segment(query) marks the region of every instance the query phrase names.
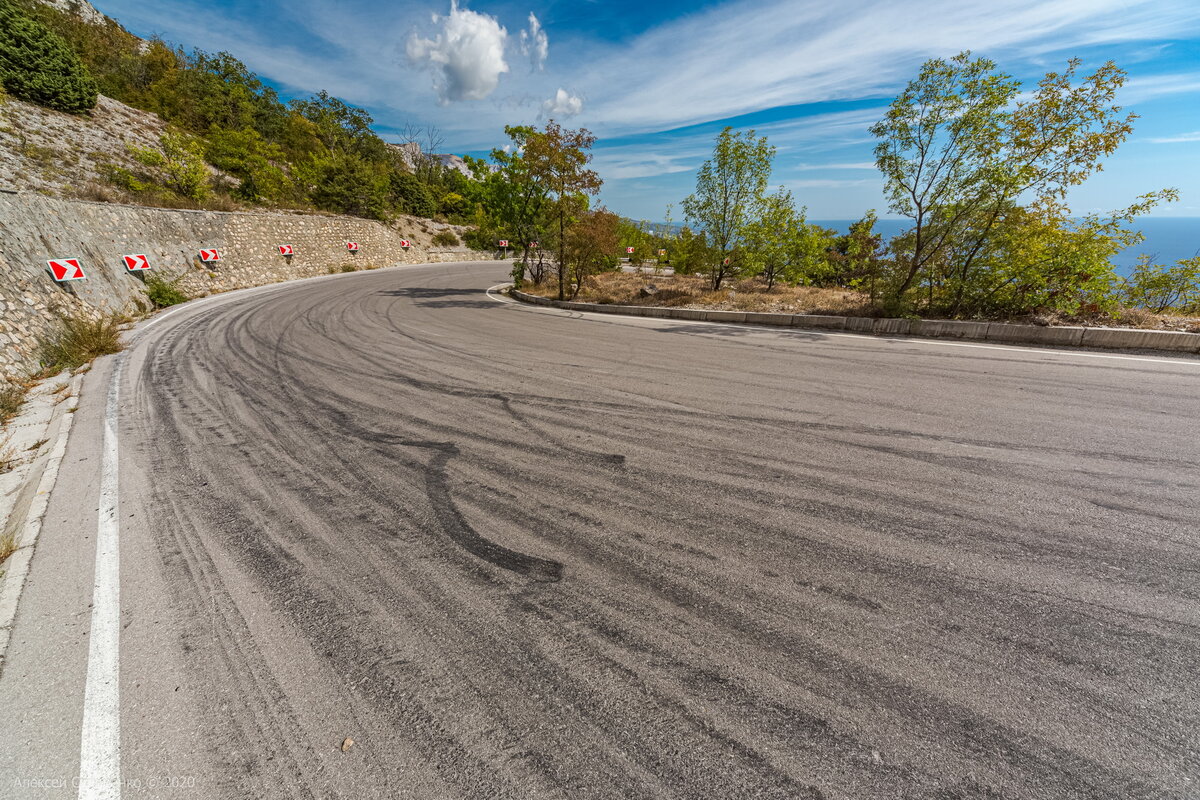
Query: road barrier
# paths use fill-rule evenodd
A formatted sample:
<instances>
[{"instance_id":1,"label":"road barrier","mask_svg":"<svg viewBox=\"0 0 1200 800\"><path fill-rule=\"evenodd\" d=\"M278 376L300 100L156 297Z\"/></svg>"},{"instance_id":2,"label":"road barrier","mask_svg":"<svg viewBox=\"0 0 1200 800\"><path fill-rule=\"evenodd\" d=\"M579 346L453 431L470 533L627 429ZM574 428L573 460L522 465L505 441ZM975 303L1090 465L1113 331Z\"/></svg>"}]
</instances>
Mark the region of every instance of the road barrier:
<instances>
[{"instance_id":1,"label":"road barrier","mask_svg":"<svg viewBox=\"0 0 1200 800\"><path fill-rule=\"evenodd\" d=\"M509 294L522 302L571 310L694 321L720 322L870 334L882 336L911 336L927 338L956 339L1002 343L1128 350L1153 350L1200 354L1200 333L1136 329L1022 325L995 322L851 317L822 315L767 313L585 303L554 300L511 289Z\"/></svg>"}]
</instances>

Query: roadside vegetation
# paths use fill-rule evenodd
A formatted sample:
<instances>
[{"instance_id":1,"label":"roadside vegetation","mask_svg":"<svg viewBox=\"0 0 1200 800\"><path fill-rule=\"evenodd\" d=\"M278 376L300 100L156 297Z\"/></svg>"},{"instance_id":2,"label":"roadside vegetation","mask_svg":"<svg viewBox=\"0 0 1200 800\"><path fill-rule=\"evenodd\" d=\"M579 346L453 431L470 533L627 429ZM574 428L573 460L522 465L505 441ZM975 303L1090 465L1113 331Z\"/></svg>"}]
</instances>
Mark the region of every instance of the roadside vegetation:
<instances>
[{"instance_id":1,"label":"roadside vegetation","mask_svg":"<svg viewBox=\"0 0 1200 800\"><path fill-rule=\"evenodd\" d=\"M23 405L29 387L26 383L6 382L0 382L0 427L5 425L18 414Z\"/></svg>"},{"instance_id":2,"label":"roadside vegetation","mask_svg":"<svg viewBox=\"0 0 1200 800\"><path fill-rule=\"evenodd\" d=\"M167 277L153 273L147 273L145 279L146 298L152 303L155 309L161 309L189 301L191 297L182 290L179 285L183 276Z\"/></svg>"},{"instance_id":3,"label":"roadside vegetation","mask_svg":"<svg viewBox=\"0 0 1200 800\"><path fill-rule=\"evenodd\" d=\"M1114 104L1126 74L1110 62L1085 75L1076 59L1027 88L987 60L966 54L927 62L874 126L876 164L884 176L889 213L909 219L909 229L887 242L876 230L877 212L868 211L844 233L809 223L806 210L786 188L769 189L775 147L753 131L723 130L716 138L712 155L698 170L695 191L682 201L683 227L614 220L617 246L587 257L569 233L559 247L563 203L549 179L527 156L504 154L496 177L515 187L521 179L537 186L518 194L527 218L519 227L515 215L507 230L527 230L542 241L540 251L524 250L513 279L541 295L603 302L689 304L757 310L828 305L820 294L793 291L799 288L831 290L862 315L1125 325L1200 331L1200 256L1163 265L1146 256L1126 278L1118 275L1111 261L1119 251L1142 242L1136 219L1178 198L1173 188L1154 189L1107 214L1074 215L1066 201L1070 190L1090 178L1131 134L1135 117ZM633 266L671 267L675 277L652 279L656 289L628 291L637 281L600 275L619 268L618 252ZM609 234L592 220L577 192L571 224L597 241ZM544 134L509 129L519 155ZM547 250L555 256L555 269L546 270L541 258ZM570 150L585 153L590 140Z\"/></svg>"},{"instance_id":4,"label":"roadside vegetation","mask_svg":"<svg viewBox=\"0 0 1200 800\"><path fill-rule=\"evenodd\" d=\"M106 315L96 318L79 315L61 317L54 332L41 343L38 356L42 369L41 376L46 377L68 369L72 370L80 368L98 357L119 352L123 349L120 339L123 318L115 315Z\"/></svg>"}]
</instances>

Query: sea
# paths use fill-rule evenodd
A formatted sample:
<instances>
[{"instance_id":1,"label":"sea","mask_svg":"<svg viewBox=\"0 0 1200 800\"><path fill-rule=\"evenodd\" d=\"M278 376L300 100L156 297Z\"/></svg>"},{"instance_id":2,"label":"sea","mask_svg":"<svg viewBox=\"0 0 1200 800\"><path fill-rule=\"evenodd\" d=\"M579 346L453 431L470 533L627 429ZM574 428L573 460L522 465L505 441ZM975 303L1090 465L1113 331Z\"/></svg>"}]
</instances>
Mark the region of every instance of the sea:
<instances>
[{"instance_id":1,"label":"sea","mask_svg":"<svg viewBox=\"0 0 1200 800\"><path fill-rule=\"evenodd\" d=\"M1127 275L1136 263L1139 256L1144 253L1153 255L1158 263L1169 266L1180 260L1200 255L1200 217L1148 217L1134 223L1132 227L1142 232L1146 239L1141 244L1125 249L1115 256L1114 265L1118 274ZM884 218L878 221L876 229L886 240L901 233L910 226L909 220ZM847 231L854 220L808 220L813 223L842 232Z\"/></svg>"}]
</instances>

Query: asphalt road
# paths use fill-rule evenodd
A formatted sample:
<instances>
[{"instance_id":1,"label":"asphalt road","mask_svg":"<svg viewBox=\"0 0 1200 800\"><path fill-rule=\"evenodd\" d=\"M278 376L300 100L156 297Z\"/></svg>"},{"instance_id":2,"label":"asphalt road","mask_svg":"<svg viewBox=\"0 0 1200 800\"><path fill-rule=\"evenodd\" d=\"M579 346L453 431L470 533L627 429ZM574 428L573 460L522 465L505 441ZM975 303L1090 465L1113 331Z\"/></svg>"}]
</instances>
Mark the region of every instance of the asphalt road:
<instances>
[{"instance_id":1,"label":"asphalt road","mask_svg":"<svg viewBox=\"0 0 1200 800\"><path fill-rule=\"evenodd\" d=\"M495 263L392 269L286 285L184 306L139 332L120 379L120 743L123 796L205 798L1016 798L1200 798L1200 361L904 340L578 314L511 304L484 294L508 269ZM105 400L115 358L104 359L90 372L0 681L0 797L74 797L89 650Z\"/></svg>"}]
</instances>

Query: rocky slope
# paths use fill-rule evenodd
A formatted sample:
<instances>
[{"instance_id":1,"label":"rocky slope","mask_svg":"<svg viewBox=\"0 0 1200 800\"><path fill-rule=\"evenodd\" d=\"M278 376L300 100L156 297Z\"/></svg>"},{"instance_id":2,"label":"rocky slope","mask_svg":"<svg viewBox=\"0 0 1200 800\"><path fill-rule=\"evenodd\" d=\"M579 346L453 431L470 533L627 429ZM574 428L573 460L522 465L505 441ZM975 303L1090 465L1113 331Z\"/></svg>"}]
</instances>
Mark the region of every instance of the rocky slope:
<instances>
[{"instance_id":1,"label":"rocky slope","mask_svg":"<svg viewBox=\"0 0 1200 800\"><path fill-rule=\"evenodd\" d=\"M145 169L134 162L130 147L156 147L167 125L156 115L138 110L102 95L95 109L88 115L73 115L49 109L5 96L0 104L0 188L29 190L60 197L93 197L103 184L107 165Z\"/></svg>"}]
</instances>

